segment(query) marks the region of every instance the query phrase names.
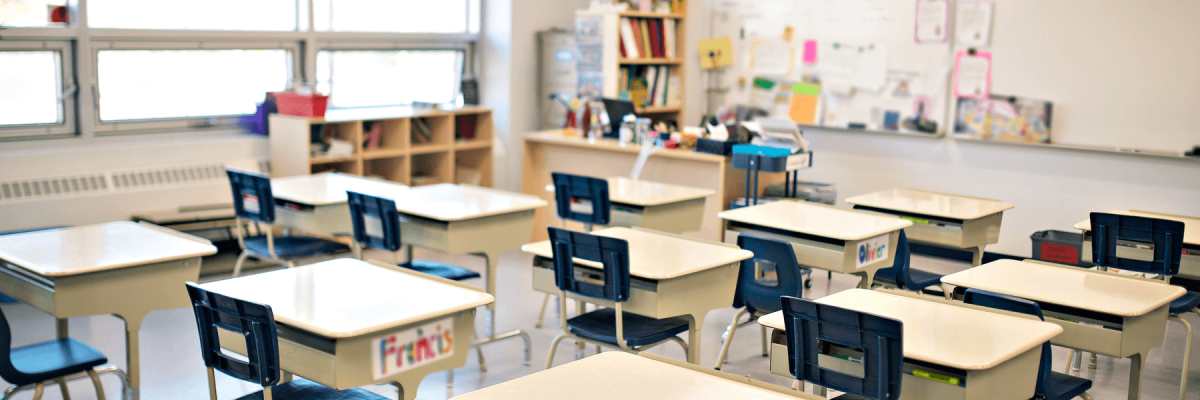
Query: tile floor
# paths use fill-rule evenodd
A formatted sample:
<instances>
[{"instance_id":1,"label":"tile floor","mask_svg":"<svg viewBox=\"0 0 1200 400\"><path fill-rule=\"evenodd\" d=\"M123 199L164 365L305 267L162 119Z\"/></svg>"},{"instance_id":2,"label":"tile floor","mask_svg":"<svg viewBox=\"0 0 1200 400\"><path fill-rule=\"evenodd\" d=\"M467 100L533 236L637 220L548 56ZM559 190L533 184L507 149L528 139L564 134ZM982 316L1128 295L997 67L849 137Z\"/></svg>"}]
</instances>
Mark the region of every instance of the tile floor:
<instances>
[{"instance_id":1,"label":"tile floor","mask_svg":"<svg viewBox=\"0 0 1200 400\"><path fill-rule=\"evenodd\" d=\"M497 332L520 328L529 332L533 341L533 363L528 367L521 362L522 341L510 340L484 346L490 371L482 374L473 351L465 367L455 370L454 388L448 393L445 385L446 373L439 373L428 376L419 388L418 399L443 399L520 377L540 370L545 361L549 343L561 330L552 310L547 312L547 325L538 330L534 325L543 295L530 289L530 256L518 251L509 251L502 257L499 267ZM200 359L194 319L190 308L154 311L146 319L141 331L143 399L208 399L205 370ZM1183 355L1184 327L1169 322L1164 344L1150 353L1143 380L1143 399L1178 399L1179 374ZM747 325L738 330L724 371L786 386L790 385L790 380L769 374L767 358L760 356L759 329L754 325ZM111 315L71 319L71 335L97 348L109 357L111 363L124 367L123 321ZM24 304L3 304L2 308L14 332L13 345L28 344L54 337L54 321L51 316ZM1095 382L1090 394L1097 399L1125 399L1129 362L1101 356L1096 370L1083 369L1082 374ZM736 310L728 308L710 312L703 332L703 365L710 366L715 363L720 347L720 337ZM822 270L814 275L813 288L805 292L805 297L812 298L853 287L858 281L855 277L835 274L830 281ZM232 399L258 389L253 385L217 374L219 399ZM438 259L482 271L483 259L470 256L449 256L418 250L417 257ZM68 386L73 399L95 398L90 382L84 379L71 382ZM926 259L914 260L920 268L942 273L958 271L962 266ZM1200 395L1200 360L1193 359L1188 393L1193 399ZM108 399L119 398L118 380L112 375L103 377ZM569 343L562 343L554 365L570 362L575 357ZM665 345L652 352L681 359L684 355L675 345ZM232 266L233 256L219 255L205 260L207 267L222 263ZM376 385L366 389L394 398L396 391L392 386ZM1065 363L1066 350L1056 347L1054 364L1057 371ZM57 386L47 387L44 399L55 400L62 398ZM32 390L16 394L13 399L30 399ZM1190 314L1185 317L1193 325L1200 324L1200 319ZM368 254L369 258L387 259L385 254ZM206 276L202 280L221 279L225 276Z\"/></svg>"}]
</instances>

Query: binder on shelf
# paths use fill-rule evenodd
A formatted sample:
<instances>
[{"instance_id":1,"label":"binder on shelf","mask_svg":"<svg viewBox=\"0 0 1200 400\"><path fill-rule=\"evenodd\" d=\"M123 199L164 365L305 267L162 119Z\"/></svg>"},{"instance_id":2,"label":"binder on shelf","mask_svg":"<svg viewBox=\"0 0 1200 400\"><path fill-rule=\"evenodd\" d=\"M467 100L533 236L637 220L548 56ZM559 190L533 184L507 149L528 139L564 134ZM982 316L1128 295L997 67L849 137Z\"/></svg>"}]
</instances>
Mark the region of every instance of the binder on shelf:
<instances>
[{"instance_id":1,"label":"binder on shelf","mask_svg":"<svg viewBox=\"0 0 1200 400\"><path fill-rule=\"evenodd\" d=\"M639 28L641 32L642 40L642 44L644 51L642 54L652 57L652 47L649 30L649 22L645 19L639 19Z\"/></svg>"},{"instance_id":2,"label":"binder on shelf","mask_svg":"<svg viewBox=\"0 0 1200 400\"><path fill-rule=\"evenodd\" d=\"M658 79L656 83L655 95L652 106L661 106L666 104L667 81L670 74L670 66L657 67L659 70Z\"/></svg>"},{"instance_id":3,"label":"binder on shelf","mask_svg":"<svg viewBox=\"0 0 1200 400\"><path fill-rule=\"evenodd\" d=\"M413 118L412 124L418 134L413 136L414 142L421 143L432 143L432 131L424 119L425 118Z\"/></svg>"},{"instance_id":4,"label":"binder on shelf","mask_svg":"<svg viewBox=\"0 0 1200 400\"><path fill-rule=\"evenodd\" d=\"M640 105L643 107L652 106L656 97L655 93L658 87L658 67L654 66L649 66L647 72L647 99Z\"/></svg>"},{"instance_id":5,"label":"binder on shelf","mask_svg":"<svg viewBox=\"0 0 1200 400\"><path fill-rule=\"evenodd\" d=\"M619 22L620 40L622 47L624 56L627 58L636 59L642 57L639 53L635 40L635 36L632 27L630 18L622 17Z\"/></svg>"},{"instance_id":6,"label":"binder on shelf","mask_svg":"<svg viewBox=\"0 0 1200 400\"><path fill-rule=\"evenodd\" d=\"M676 58L676 21L671 18L662 19L664 36L665 57L672 59Z\"/></svg>"},{"instance_id":7,"label":"binder on shelf","mask_svg":"<svg viewBox=\"0 0 1200 400\"><path fill-rule=\"evenodd\" d=\"M646 56L646 51L643 47L643 36L639 20L635 19L628 19L631 31L633 32L634 45L637 49L637 53L639 54L638 59Z\"/></svg>"},{"instance_id":8,"label":"binder on shelf","mask_svg":"<svg viewBox=\"0 0 1200 400\"><path fill-rule=\"evenodd\" d=\"M647 19L648 27L650 31L651 45L651 53L653 58L662 58L663 56L661 46L662 48L661 32L659 25L660 20L656 19Z\"/></svg>"}]
</instances>

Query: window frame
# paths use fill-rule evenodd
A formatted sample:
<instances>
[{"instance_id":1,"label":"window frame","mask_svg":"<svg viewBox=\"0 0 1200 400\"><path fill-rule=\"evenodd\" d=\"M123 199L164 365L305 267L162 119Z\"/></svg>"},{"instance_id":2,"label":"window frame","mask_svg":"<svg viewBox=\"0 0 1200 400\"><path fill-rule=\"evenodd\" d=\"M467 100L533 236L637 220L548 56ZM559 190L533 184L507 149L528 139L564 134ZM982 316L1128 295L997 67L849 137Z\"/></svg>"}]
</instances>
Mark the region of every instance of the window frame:
<instances>
[{"instance_id":1,"label":"window frame","mask_svg":"<svg viewBox=\"0 0 1200 400\"><path fill-rule=\"evenodd\" d=\"M235 125L241 116L232 115L200 117L161 118L157 119L137 120L103 121L100 116L100 98L102 94L99 87L98 63L92 68L93 92L92 97L95 101L93 125L96 136L138 133L142 131L158 131L194 128L208 128ZM296 61L300 52L299 44L286 42L171 42L138 42L101 41L92 43L90 54L93 60L99 60L99 51L110 50L204 50L249 49L284 50L290 53L288 86L295 82L301 71Z\"/></svg>"},{"instance_id":2,"label":"window frame","mask_svg":"<svg viewBox=\"0 0 1200 400\"><path fill-rule=\"evenodd\" d=\"M62 62L63 88L78 88L63 92L64 123L52 125L35 125L0 127L0 142L54 139L90 141L97 137L161 132L185 136L211 130L236 128L236 117L159 119L155 120L102 122L99 117L97 56L100 50L117 49L134 49L157 50L242 48L285 49L291 53L291 82L316 82L316 53L322 50L459 50L463 52L463 76L472 69L470 65L476 45L482 37L482 31L471 32L472 27L482 26L487 7L484 1L478 1L477 13L473 14L470 4L477 0L468 0L467 32L447 34L426 33L348 32L315 31L314 25L313 0L297 0L297 29L293 31L171 30L105 28L87 27L88 0L67 0L71 22L65 26L37 27L7 27L0 30L0 50L39 48L47 47L59 51Z\"/></svg>"},{"instance_id":3,"label":"window frame","mask_svg":"<svg viewBox=\"0 0 1200 400\"><path fill-rule=\"evenodd\" d=\"M77 97L78 87L73 73L74 69L74 62L72 46L68 42L58 41L0 41L0 51L55 51L59 53L61 83L62 87L57 95L63 114L63 122L52 124L20 125L0 126L0 140L33 136L40 137L61 137L74 135L77 130L76 117Z\"/></svg>"}]
</instances>

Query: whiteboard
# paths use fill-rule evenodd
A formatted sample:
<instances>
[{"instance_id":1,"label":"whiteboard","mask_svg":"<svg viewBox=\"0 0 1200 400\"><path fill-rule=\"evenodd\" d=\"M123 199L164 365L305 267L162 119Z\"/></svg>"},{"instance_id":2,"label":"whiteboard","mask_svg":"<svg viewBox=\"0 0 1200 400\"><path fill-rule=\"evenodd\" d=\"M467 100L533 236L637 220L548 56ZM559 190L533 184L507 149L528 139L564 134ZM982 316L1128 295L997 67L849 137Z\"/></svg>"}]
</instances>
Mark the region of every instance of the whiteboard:
<instances>
[{"instance_id":1,"label":"whiteboard","mask_svg":"<svg viewBox=\"0 0 1200 400\"><path fill-rule=\"evenodd\" d=\"M947 131L948 114L951 105L948 101L948 83L951 49L949 43L918 44L915 40L916 1L876 0L715 0L712 37L728 36L734 39L735 65L729 70L720 72L717 85L728 90L720 100L721 104L752 104L762 107L770 101L753 88L753 79L763 77L782 82L798 82L806 75L821 79L822 90L819 120L824 125L846 128L849 122L866 123L869 129L880 130L884 112L897 111L903 119L915 115L915 103L918 97L928 98L930 106L924 113L939 124L939 131ZM864 85L847 90L844 84L834 84L836 65L853 64L852 53L879 54L885 61L875 70L883 85ZM751 65L761 56L753 52L756 43L771 44L775 49L780 44L788 44L794 48L790 74L761 73L760 65ZM815 64L803 63L805 40L816 40L817 55ZM773 116L786 117L788 95L780 93L771 109ZM784 30L791 26L793 33L790 43L784 42Z\"/></svg>"},{"instance_id":2,"label":"whiteboard","mask_svg":"<svg viewBox=\"0 0 1200 400\"><path fill-rule=\"evenodd\" d=\"M1053 102L1052 142L1058 144L1179 153L1200 144L1200 23L1200 0L1003 0L994 2L990 45L978 49L992 52L992 93ZM953 114L949 84L954 52L966 49L955 47L953 33L954 10L950 11L951 29L950 45L916 44L914 38L915 0L714 0L711 37L733 36L738 65L719 74L713 86L728 89L716 99L716 104L749 104L752 92L749 84L738 85L739 77L752 82L752 73L748 69L750 39L741 39L747 14L779 15L783 21L765 24L751 15L757 31L783 30L782 24L792 23L797 32L793 42L799 47L806 36L820 40L866 39L887 45L889 70L914 69L943 79L941 91L934 96L940 131L949 133ZM803 70L799 67L790 78L798 79Z\"/></svg>"}]
</instances>

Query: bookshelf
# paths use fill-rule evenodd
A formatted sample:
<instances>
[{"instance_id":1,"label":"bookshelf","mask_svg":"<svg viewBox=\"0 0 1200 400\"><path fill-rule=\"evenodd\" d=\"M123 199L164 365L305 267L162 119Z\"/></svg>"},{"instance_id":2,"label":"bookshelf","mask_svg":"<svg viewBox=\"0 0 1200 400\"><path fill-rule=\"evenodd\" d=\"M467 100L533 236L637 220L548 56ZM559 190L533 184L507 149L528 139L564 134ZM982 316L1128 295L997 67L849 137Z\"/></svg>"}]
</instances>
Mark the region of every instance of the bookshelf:
<instances>
[{"instance_id":1,"label":"bookshelf","mask_svg":"<svg viewBox=\"0 0 1200 400\"><path fill-rule=\"evenodd\" d=\"M671 13L628 11L624 12L579 10L576 15L577 32L587 31L581 24L599 24L597 31L600 57L599 74L602 78L600 93L605 98L622 98L622 92L629 92L633 82L653 78L656 82L665 73L670 75L660 86L647 82L646 87L647 95L654 96L655 91L664 90L662 99L651 99L641 104L635 100L635 112L641 117L648 117L655 121L673 121L680 124L686 98L685 92L686 16L682 13ZM580 38L581 52L586 41ZM638 48L631 52L626 44ZM632 34L628 41L623 39L626 34ZM651 36L643 37L642 32L646 32Z\"/></svg>"},{"instance_id":2,"label":"bookshelf","mask_svg":"<svg viewBox=\"0 0 1200 400\"><path fill-rule=\"evenodd\" d=\"M274 114L269 117L272 176L281 177L333 171L364 176L373 176L412 186L446 183L466 183L489 187L493 185L493 164L492 144L494 132L492 111L486 108L470 107L448 111L414 109L410 107L386 107L368 109L330 110L325 117L302 117ZM346 157L311 157L310 146L314 131L356 144L353 153Z\"/></svg>"}]
</instances>

